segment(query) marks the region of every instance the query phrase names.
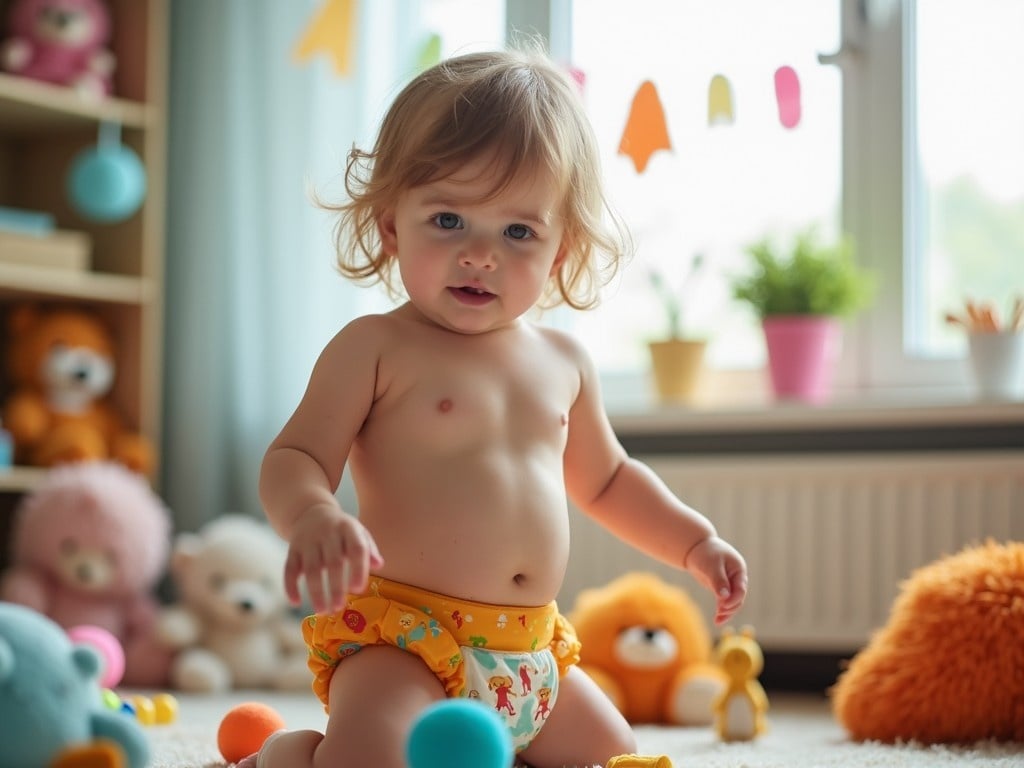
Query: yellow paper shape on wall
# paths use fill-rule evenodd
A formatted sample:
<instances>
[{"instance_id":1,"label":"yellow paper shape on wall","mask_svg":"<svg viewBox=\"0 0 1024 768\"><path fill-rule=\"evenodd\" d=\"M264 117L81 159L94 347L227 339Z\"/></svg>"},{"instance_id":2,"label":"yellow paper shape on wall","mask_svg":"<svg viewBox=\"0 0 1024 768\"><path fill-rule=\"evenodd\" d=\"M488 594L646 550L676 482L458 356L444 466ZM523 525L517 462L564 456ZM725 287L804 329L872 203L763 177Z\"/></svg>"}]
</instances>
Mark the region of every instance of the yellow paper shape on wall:
<instances>
[{"instance_id":1,"label":"yellow paper shape on wall","mask_svg":"<svg viewBox=\"0 0 1024 768\"><path fill-rule=\"evenodd\" d=\"M732 91L731 85L726 77L720 74L715 74L710 82L708 96L708 126L725 125L732 125L735 119Z\"/></svg>"},{"instance_id":2,"label":"yellow paper shape on wall","mask_svg":"<svg viewBox=\"0 0 1024 768\"><path fill-rule=\"evenodd\" d=\"M632 159L637 172L642 174L654 152L660 149L671 150L671 146L663 108L653 82L645 81L639 88L634 97L627 121L620 143L618 153L626 155Z\"/></svg>"},{"instance_id":3,"label":"yellow paper shape on wall","mask_svg":"<svg viewBox=\"0 0 1024 768\"><path fill-rule=\"evenodd\" d=\"M355 35L354 25L356 0L326 0L307 27L294 52L294 58L298 61L304 61L319 53L324 53L332 58L335 72L340 75L347 75L351 70L351 66Z\"/></svg>"}]
</instances>

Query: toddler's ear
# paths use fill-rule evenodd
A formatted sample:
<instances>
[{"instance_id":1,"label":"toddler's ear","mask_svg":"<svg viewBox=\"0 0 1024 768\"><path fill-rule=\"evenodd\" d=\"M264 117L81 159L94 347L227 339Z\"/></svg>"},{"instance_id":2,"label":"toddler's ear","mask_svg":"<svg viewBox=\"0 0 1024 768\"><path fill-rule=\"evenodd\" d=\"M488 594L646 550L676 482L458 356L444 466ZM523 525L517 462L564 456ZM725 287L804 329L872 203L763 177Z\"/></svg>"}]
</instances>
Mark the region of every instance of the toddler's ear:
<instances>
[{"instance_id":1,"label":"toddler's ear","mask_svg":"<svg viewBox=\"0 0 1024 768\"><path fill-rule=\"evenodd\" d=\"M397 240L394 210L389 208L381 211L376 218L377 226L383 252L389 256L397 256Z\"/></svg>"},{"instance_id":2,"label":"toddler's ear","mask_svg":"<svg viewBox=\"0 0 1024 768\"><path fill-rule=\"evenodd\" d=\"M572 244L567 234L563 237L550 271L549 276L552 277L558 273L565 261L571 250Z\"/></svg>"}]
</instances>

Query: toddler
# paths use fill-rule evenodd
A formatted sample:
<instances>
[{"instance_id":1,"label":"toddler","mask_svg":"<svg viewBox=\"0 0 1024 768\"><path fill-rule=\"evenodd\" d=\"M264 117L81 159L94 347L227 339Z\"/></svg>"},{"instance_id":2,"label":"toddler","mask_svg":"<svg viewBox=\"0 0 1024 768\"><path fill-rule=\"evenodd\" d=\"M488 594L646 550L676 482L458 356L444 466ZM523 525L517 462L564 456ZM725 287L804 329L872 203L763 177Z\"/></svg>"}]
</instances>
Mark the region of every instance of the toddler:
<instances>
[{"instance_id":1,"label":"toddler","mask_svg":"<svg viewBox=\"0 0 1024 768\"><path fill-rule=\"evenodd\" d=\"M744 601L748 581L744 561L703 516L678 500L648 468L627 456L608 424L593 363L568 334L527 320L532 308L564 302L577 309L592 306L602 280L601 255L613 269L624 252L623 237L607 213L595 140L572 81L539 53L500 52L457 56L424 72L403 89L385 117L372 152L351 151L346 176L349 200L338 206L339 267L348 277L378 279L407 298L396 310L351 321L322 350L299 406L266 452L260 475L260 494L272 526L290 543L284 579L291 600L300 602L299 582L305 580L315 613L303 623L316 692L329 710L326 732L281 732L244 764L270 768L402 768L408 730L425 708L446 697L475 697L506 719L519 760L535 768L604 766L637 749L633 731L603 693L577 666L579 643L555 604L569 555L568 501L622 539L665 564L687 570L717 597L716 622L728 620ZM334 495L347 465L358 495L358 518L340 509Z\"/></svg>"}]
</instances>

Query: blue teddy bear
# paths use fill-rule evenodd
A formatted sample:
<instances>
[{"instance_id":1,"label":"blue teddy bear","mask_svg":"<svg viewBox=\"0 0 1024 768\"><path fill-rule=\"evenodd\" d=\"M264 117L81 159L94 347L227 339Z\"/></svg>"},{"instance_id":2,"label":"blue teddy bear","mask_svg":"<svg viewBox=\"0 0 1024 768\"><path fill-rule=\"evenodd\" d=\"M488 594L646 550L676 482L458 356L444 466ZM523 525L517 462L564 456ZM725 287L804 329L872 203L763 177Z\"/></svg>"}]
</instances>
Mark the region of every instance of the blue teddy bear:
<instances>
[{"instance_id":1,"label":"blue teddy bear","mask_svg":"<svg viewBox=\"0 0 1024 768\"><path fill-rule=\"evenodd\" d=\"M106 708L98 681L102 662L93 648L72 643L63 629L42 614L16 604L0 602L0 758L0 768L49 768L58 756L70 749L89 746L99 740L114 742L122 748L125 768L145 768L149 760L148 743L140 725L130 715Z\"/></svg>"}]
</instances>

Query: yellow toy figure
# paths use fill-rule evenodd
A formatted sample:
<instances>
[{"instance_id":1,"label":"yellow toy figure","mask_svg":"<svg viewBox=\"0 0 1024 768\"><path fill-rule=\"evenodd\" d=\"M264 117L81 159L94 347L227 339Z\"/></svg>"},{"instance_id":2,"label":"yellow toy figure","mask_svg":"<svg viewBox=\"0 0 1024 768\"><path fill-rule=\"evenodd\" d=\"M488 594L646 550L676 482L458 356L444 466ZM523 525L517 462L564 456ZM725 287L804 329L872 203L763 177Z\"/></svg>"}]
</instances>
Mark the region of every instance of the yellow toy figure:
<instances>
[{"instance_id":1,"label":"yellow toy figure","mask_svg":"<svg viewBox=\"0 0 1024 768\"><path fill-rule=\"evenodd\" d=\"M716 658L729 679L727 687L714 704L717 733L723 741L750 741L766 730L764 714L769 707L766 693L756 678L763 668L763 653L755 639L753 629L745 626L739 635L730 629L724 631L715 652Z\"/></svg>"}]
</instances>

